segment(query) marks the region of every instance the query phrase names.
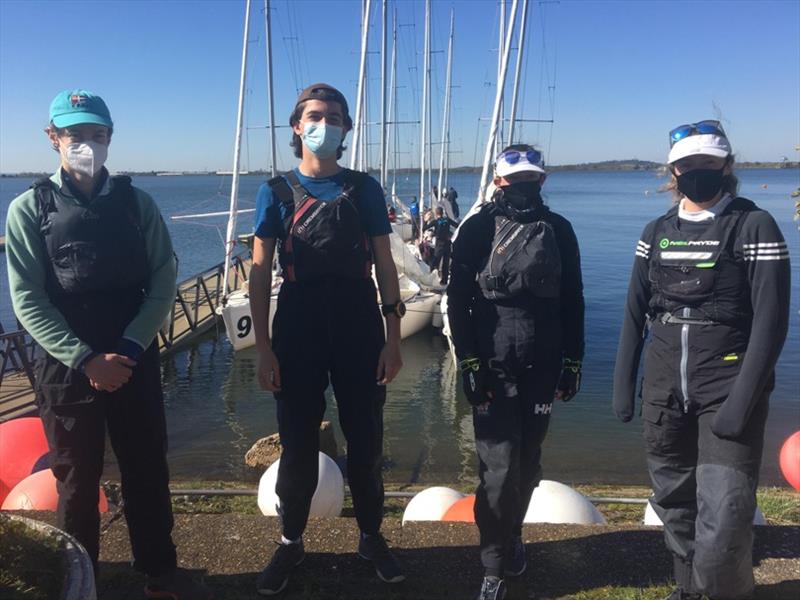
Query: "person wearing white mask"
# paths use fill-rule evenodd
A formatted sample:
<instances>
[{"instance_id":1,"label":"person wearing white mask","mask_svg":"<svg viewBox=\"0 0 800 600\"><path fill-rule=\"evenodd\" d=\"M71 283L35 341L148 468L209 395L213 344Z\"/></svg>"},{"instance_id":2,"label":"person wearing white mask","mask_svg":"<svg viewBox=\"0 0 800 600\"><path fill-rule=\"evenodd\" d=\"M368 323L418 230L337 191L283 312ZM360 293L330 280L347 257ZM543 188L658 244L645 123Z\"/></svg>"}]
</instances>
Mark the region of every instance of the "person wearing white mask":
<instances>
[{"instance_id":1,"label":"person wearing white mask","mask_svg":"<svg viewBox=\"0 0 800 600\"><path fill-rule=\"evenodd\" d=\"M672 556L676 589L664 600L741 600L752 597L754 582L752 563L753 529L757 488L770 395L775 385L775 367L787 334L790 302L790 268L788 247L772 215L739 195L731 143L718 120L706 120L677 126L670 133L669 169L675 205L645 227L636 247L620 337L614 377L613 411L624 423L634 418L640 358L645 351L640 393L645 451L654 494L650 502L664 525L665 543Z\"/></svg>"},{"instance_id":2,"label":"person wearing white mask","mask_svg":"<svg viewBox=\"0 0 800 600\"><path fill-rule=\"evenodd\" d=\"M300 162L299 166L266 182L258 191L252 268L248 287L259 361L258 378L262 389L274 393L282 452L276 487L282 521L282 538L270 562L258 578L257 591L264 596L278 594L287 586L291 570L305 558L302 536L318 480L319 427L325 410L325 390L332 383L342 429L347 441L347 475L360 532L358 555L372 562L379 578L392 584L405 577L380 532L384 495L382 477L383 411L387 385L401 369L400 320L405 313L389 242L391 230L383 190L370 175L340 167L337 162L344 149L342 141L353 125L344 96L330 85L319 83L303 90L289 119L293 132L291 143ZM271 338L268 320L273 258L276 247L283 278ZM372 264L383 304L380 311L372 275Z\"/></svg>"},{"instance_id":3,"label":"person wearing white mask","mask_svg":"<svg viewBox=\"0 0 800 600\"><path fill-rule=\"evenodd\" d=\"M170 535L173 525L166 454L167 436L156 333L175 300L176 263L169 234L153 198L131 185L130 177L111 176L104 166L114 127L110 113L101 96L82 89L61 91L51 103L47 136L60 157L60 167L52 177L41 179L11 202L5 223L9 285L16 318L45 352L35 365L36 401L50 448L50 464L58 486L58 525L72 535L86 548L97 572L99 545L98 492L107 432L120 469L124 506L136 569L147 575L146 597L182 600L208 600L212 593L176 567L176 550Z\"/></svg>"}]
</instances>

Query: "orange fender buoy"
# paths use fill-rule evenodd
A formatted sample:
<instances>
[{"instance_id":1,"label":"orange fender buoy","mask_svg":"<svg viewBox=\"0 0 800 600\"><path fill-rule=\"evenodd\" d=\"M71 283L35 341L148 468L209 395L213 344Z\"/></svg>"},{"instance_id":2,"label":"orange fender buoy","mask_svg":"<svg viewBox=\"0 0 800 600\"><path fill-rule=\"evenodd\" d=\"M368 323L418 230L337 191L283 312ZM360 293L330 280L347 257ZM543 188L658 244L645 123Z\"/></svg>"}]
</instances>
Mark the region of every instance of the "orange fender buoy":
<instances>
[{"instance_id":1,"label":"orange fender buoy","mask_svg":"<svg viewBox=\"0 0 800 600\"><path fill-rule=\"evenodd\" d=\"M796 490L800 491L800 430L788 437L784 443L780 452L779 459L781 471L787 482Z\"/></svg>"},{"instance_id":2,"label":"orange fender buoy","mask_svg":"<svg viewBox=\"0 0 800 600\"><path fill-rule=\"evenodd\" d=\"M30 475L17 484L9 493L2 504L2 510L31 510L56 511L58 504L58 495L55 476L50 468ZM101 513L108 513L108 502L102 488L99 488L99 501L98 506Z\"/></svg>"},{"instance_id":3,"label":"orange fender buoy","mask_svg":"<svg viewBox=\"0 0 800 600\"><path fill-rule=\"evenodd\" d=\"M442 521L449 522L463 522L474 523L475 521L474 513L475 499L475 495L469 495L457 501L447 510L442 518Z\"/></svg>"},{"instance_id":4,"label":"orange fender buoy","mask_svg":"<svg viewBox=\"0 0 800 600\"><path fill-rule=\"evenodd\" d=\"M46 458L49 450L41 419L37 417L26 417L11 420L0 424L0 504L4 501L3 487L7 493L28 476L39 466L39 470L49 467L49 463Z\"/></svg>"}]
</instances>

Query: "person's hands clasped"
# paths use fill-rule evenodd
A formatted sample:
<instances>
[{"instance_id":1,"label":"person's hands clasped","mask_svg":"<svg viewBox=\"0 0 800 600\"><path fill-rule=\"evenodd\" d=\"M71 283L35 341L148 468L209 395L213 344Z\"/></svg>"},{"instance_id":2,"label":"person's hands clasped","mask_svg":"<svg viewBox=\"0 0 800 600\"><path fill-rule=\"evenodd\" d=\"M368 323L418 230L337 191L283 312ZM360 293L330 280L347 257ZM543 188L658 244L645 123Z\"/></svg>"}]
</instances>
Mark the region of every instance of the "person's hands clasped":
<instances>
[{"instance_id":1,"label":"person's hands clasped","mask_svg":"<svg viewBox=\"0 0 800 600\"><path fill-rule=\"evenodd\" d=\"M130 380L133 368L137 362L123 355L110 353L96 355L87 362L84 368L84 372L93 388L100 391L112 392L118 390Z\"/></svg>"},{"instance_id":2,"label":"person's hands clasped","mask_svg":"<svg viewBox=\"0 0 800 600\"><path fill-rule=\"evenodd\" d=\"M259 384L262 389L266 391L275 392L281 391L281 387L280 368L278 360L271 348L268 346L258 351L258 364L257 371Z\"/></svg>"},{"instance_id":3,"label":"person's hands clasped","mask_svg":"<svg viewBox=\"0 0 800 600\"><path fill-rule=\"evenodd\" d=\"M397 376L403 365L400 349L399 341L387 341L384 346L380 354L376 374L376 379L379 385L387 385Z\"/></svg>"},{"instance_id":4,"label":"person's hands clasped","mask_svg":"<svg viewBox=\"0 0 800 600\"><path fill-rule=\"evenodd\" d=\"M566 402L570 401L580 390L581 374L581 361L569 359L564 359L561 375L554 395L554 399Z\"/></svg>"}]
</instances>

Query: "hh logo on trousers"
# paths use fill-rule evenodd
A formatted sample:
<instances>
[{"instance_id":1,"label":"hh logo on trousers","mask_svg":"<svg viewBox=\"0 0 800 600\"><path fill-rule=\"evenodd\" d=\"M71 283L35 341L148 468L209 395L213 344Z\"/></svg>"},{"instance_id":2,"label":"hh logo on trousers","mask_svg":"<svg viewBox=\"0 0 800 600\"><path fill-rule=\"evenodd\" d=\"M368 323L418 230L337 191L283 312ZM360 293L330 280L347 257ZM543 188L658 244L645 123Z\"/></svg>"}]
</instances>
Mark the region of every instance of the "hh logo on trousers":
<instances>
[{"instance_id":1,"label":"hh logo on trousers","mask_svg":"<svg viewBox=\"0 0 800 600\"><path fill-rule=\"evenodd\" d=\"M547 404L535 404L534 411L536 415L541 414L550 414L552 410L552 402Z\"/></svg>"}]
</instances>

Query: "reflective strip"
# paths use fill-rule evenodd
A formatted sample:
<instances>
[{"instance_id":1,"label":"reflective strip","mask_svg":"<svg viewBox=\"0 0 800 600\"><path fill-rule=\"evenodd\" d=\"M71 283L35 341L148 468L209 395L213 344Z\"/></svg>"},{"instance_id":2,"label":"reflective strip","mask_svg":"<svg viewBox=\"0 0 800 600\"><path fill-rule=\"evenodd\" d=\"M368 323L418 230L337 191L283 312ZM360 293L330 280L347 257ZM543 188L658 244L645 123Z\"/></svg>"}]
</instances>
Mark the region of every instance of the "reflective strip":
<instances>
[{"instance_id":1,"label":"reflective strip","mask_svg":"<svg viewBox=\"0 0 800 600\"><path fill-rule=\"evenodd\" d=\"M743 248L747 249L750 248L766 248L785 247L787 242L783 241L784 242L767 242L751 244L743 244Z\"/></svg>"},{"instance_id":2,"label":"reflective strip","mask_svg":"<svg viewBox=\"0 0 800 600\"><path fill-rule=\"evenodd\" d=\"M637 246L643 247L643 249L648 249L652 246L641 240L639 240L637 244Z\"/></svg>"},{"instance_id":3,"label":"reflective strip","mask_svg":"<svg viewBox=\"0 0 800 600\"><path fill-rule=\"evenodd\" d=\"M774 248L748 249L744 249L744 253L747 255L752 255L756 254L758 255L775 254L779 254L783 253L788 252L788 249L784 247L779 248Z\"/></svg>"},{"instance_id":4,"label":"reflective strip","mask_svg":"<svg viewBox=\"0 0 800 600\"><path fill-rule=\"evenodd\" d=\"M645 259L649 259L650 245L645 243L640 239L637 244L636 250L635 254Z\"/></svg>"},{"instance_id":5,"label":"reflective strip","mask_svg":"<svg viewBox=\"0 0 800 600\"><path fill-rule=\"evenodd\" d=\"M712 252L697 252L675 251L661 251L661 258L667 260L677 260L681 259L702 260L712 258L713 254Z\"/></svg>"},{"instance_id":6,"label":"reflective strip","mask_svg":"<svg viewBox=\"0 0 800 600\"><path fill-rule=\"evenodd\" d=\"M635 254L637 256L647 259L649 258L649 254L647 254L637 250Z\"/></svg>"},{"instance_id":7,"label":"reflective strip","mask_svg":"<svg viewBox=\"0 0 800 600\"><path fill-rule=\"evenodd\" d=\"M744 259L746 261L754 261L761 260L759 261L768 260L788 260L789 256L788 251L784 254L780 255L763 255L745 256Z\"/></svg>"}]
</instances>

